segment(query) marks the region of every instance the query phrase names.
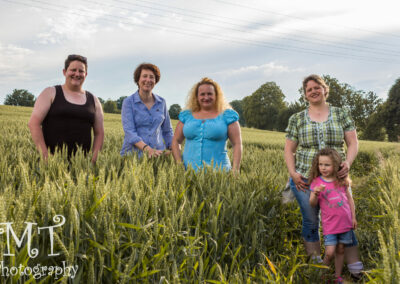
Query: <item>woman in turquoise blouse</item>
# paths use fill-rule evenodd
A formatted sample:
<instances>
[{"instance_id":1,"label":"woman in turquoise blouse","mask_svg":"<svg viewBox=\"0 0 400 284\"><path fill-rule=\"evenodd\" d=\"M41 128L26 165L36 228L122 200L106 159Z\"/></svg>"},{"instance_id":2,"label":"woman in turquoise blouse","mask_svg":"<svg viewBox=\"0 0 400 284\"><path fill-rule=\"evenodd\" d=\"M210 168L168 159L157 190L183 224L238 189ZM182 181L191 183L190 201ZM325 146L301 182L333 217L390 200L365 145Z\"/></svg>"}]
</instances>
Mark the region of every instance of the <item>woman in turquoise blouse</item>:
<instances>
[{"instance_id":1,"label":"woman in turquoise blouse","mask_svg":"<svg viewBox=\"0 0 400 284\"><path fill-rule=\"evenodd\" d=\"M185 110L180 113L178 122L172 142L172 151L174 158L177 162L182 162L181 151L181 145L186 137L186 141L183 156L183 161L186 168L190 166L197 170L203 167L203 163L225 170L233 169L234 171L239 172L242 149L240 126L238 122L239 116L226 102L220 86L214 81L208 78L204 78L194 86L189 94L188 102ZM227 153L226 142L229 137L233 150L233 163L232 167Z\"/></svg>"}]
</instances>

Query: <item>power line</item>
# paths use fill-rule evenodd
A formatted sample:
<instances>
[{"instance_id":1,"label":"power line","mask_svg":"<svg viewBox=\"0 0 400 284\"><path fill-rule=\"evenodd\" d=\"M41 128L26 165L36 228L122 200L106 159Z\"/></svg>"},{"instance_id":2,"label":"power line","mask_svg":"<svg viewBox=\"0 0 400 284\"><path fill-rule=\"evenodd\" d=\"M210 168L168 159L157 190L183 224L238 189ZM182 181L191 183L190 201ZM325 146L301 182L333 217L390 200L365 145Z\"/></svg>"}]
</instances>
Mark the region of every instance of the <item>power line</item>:
<instances>
[{"instance_id":1,"label":"power line","mask_svg":"<svg viewBox=\"0 0 400 284\"><path fill-rule=\"evenodd\" d=\"M134 2L142 2L164 7L171 9L180 10L185 12L189 12L195 14L190 17L194 17L198 14L200 14L210 18L214 21L224 22L219 20L219 18L227 19L235 22L233 23L227 23L233 25L238 25L235 23L239 21L244 22L249 24L263 26L274 26L271 24L263 23L228 17L220 15L210 14L208 11L207 13L195 10L184 9L179 7L167 5L145 0L137 0ZM388 44L378 41L370 41L352 38L344 37L330 36L330 38L335 38L338 40L348 40L375 45L384 45L393 48L393 44ZM300 32L302 33L307 32L308 34L312 34L325 37L324 41L330 42L334 44L336 41L326 40L326 34L313 31L307 31L295 29L292 29L292 31ZM134 5L139 6L137 4L130 2L119 0L113 0L116 2L125 3L130 5ZM320 41L320 38L314 38L307 36L302 35L301 37ZM292 35L286 33L275 31L270 31L268 32L279 33L288 35ZM260 10L253 7L249 7L249 9L253 9L259 12ZM161 8L155 7L146 7L153 9L159 9ZM388 51L393 52L397 52L397 51L382 49ZM285 15L283 16L291 17L291 16L280 14L278 15ZM301 19L305 21L310 21L305 19ZM355 46L359 48L362 46ZM176 13L175 11L172 12Z\"/></svg>"},{"instance_id":2,"label":"power line","mask_svg":"<svg viewBox=\"0 0 400 284\"><path fill-rule=\"evenodd\" d=\"M233 3L228 1L220 0L214 0L212 1L223 3L228 5L235 6L252 10L269 14L273 14L286 17L288 18L292 18L297 20L306 21L306 22L311 20L303 18L302 17L287 15L288 14L279 13L274 11L270 11L264 10L241 4ZM342 25L341 27L345 29L351 29L364 32L371 33L399 38L400 38L400 36L396 34L389 33L377 31L372 31L370 30L353 27L345 26ZM335 24L335 27L339 26L338 24Z\"/></svg>"},{"instance_id":3,"label":"power line","mask_svg":"<svg viewBox=\"0 0 400 284\"><path fill-rule=\"evenodd\" d=\"M334 43L333 41L325 40L321 43L321 39L315 39L311 38L311 41L309 40L293 38L281 36L275 36L275 37L286 40L310 44L311 43L315 43L321 45L333 47L335 48L353 51L358 51L383 55L397 56L400 55L400 52L396 50L381 49L377 48L373 48L362 46L350 44L345 44L345 46ZM190 13L195 12L198 14L206 14L206 18L207 17L213 16L207 20L209 21L232 25L242 27L239 25L234 23L218 20L219 15L213 15L208 13L204 13L197 11L193 11L165 5L162 6L167 7L170 9L176 9L183 10ZM151 7L143 5L137 4L132 3L124 1L114 0L116 2L125 3L136 6L144 8L148 8L153 10L157 10L169 12L187 17L188 15L184 13L180 13L173 10L164 9L157 7ZM227 28L231 30L247 34L252 33L251 31L229 27L225 27L208 23L206 25L215 27L220 28ZM127 8L113 5L107 5L107 6L119 9L132 10ZM206 20L205 19L197 15L190 15L191 18L198 18L202 20ZM260 25L267 25L267 24L245 21L248 23ZM283 34L285 33L269 30L265 32L269 32L279 34ZM105 4L93 1L86 1L88 2L100 5L104 5ZM185 21L197 24L199 23L189 19L185 19ZM162 16L164 15L156 14L153 12L148 14ZM147 1L137 1L142 2L155 3ZM223 17L229 19L234 20L233 18Z\"/></svg>"},{"instance_id":4,"label":"power line","mask_svg":"<svg viewBox=\"0 0 400 284\"><path fill-rule=\"evenodd\" d=\"M344 58L357 60L392 63L394 62L384 58L370 57L351 55L339 53L325 52L317 50L301 48L290 46L275 44L271 44L259 41L251 40L246 40L244 41L239 38L229 37L227 36L223 37L214 35L204 32L195 31L188 29L178 28L164 25L160 26L157 22L156 24L147 21L145 25L140 25L129 22L124 22L112 20L104 18L99 18L99 20L104 20L115 23L122 23L127 25L138 26L146 28L155 29L165 28L179 34L188 35L197 37L198 36L206 37L229 42L247 45L259 46L288 51L305 53L328 56L332 57L333 55ZM69 9L69 7L60 5L56 5L41 1L37 1L31 0L34 2L38 2L50 6L46 8L35 6L30 3L12 2L8 0L3 0L3 1L15 4L23 5L29 7L40 8L46 10L51 10L65 13L64 7L65 8ZM130 18L112 15L102 15L116 19L128 19ZM76 12L69 11L69 13L85 17L89 15ZM55 9L59 6L59 10Z\"/></svg>"}]
</instances>

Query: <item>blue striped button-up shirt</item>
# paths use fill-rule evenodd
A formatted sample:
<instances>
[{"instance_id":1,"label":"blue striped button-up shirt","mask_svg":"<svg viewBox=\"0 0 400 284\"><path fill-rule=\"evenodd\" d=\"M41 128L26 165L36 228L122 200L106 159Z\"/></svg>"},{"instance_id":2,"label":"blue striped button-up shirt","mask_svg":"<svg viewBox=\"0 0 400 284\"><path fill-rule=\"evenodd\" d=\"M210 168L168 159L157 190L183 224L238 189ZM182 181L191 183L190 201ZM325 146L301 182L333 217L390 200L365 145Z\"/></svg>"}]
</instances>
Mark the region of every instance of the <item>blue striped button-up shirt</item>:
<instances>
[{"instance_id":1,"label":"blue striped button-up shirt","mask_svg":"<svg viewBox=\"0 0 400 284\"><path fill-rule=\"evenodd\" d=\"M151 109L149 110L140 98L138 91L127 98L123 102L121 115L123 127L125 134L123 145L120 153L123 155L135 150L141 157L142 151L133 145L141 141L142 141L154 149L163 150L170 147L172 142L173 132L169 115L165 101L163 98L157 95L153 94L155 102Z\"/></svg>"}]
</instances>

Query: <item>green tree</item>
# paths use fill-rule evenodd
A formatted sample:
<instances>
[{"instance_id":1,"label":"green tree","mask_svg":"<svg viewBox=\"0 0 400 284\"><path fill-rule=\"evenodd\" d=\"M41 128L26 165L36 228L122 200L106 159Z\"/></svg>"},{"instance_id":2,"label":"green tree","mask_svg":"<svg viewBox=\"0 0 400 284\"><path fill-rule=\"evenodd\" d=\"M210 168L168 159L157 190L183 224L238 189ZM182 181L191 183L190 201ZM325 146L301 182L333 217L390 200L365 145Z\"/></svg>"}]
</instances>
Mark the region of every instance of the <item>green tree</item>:
<instances>
[{"instance_id":1,"label":"green tree","mask_svg":"<svg viewBox=\"0 0 400 284\"><path fill-rule=\"evenodd\" d=\"M398 78L395 83L391 88L389 92L388 98L385 105L385 123L389 141L399 141L400 135L400 78Z\"/></svg>"},{"instance_id":2,"label":"green tree","mask_svg":"<svg viewBox=\"0 0 400 284\"><path fill-rule=\"evenodd\" d=\"M174 104L170 106L169 111L169 115L171 119L178 119L179 114L182 110L181 106L178 104Z\"/></svg>"},{"instance_id":3,"label":"green tree","mask_svg":"<svg viewBox=\"0 0 400 284\"><path fill-rule=\"evenodd\" d=\"M360 138L364 140L383 141L385 140L386 134L384 118L384 111L385 107L382 105L368 118L364 131L360 133Z\"/></svg>"},{"instance_id":4,"label":"green tree","mask_svg":"<svg viewBox=\"0 0 400 284\"><path fill-rule=\"evenodd\" d=\"M35 98L33 94L32 94L26 90L22 89L14 89L12 93L7 95L4 102L5 105L24 106L33 106L35 102Z\"/></svg>"},{"instance_id":5,"label":"green tree","mask_svg":"<svg viewBox=\"0 0 400 284\"><path fill-rule=\"evenodd\" d=\"M277 125L276 129L279 131L285 131L286 127L287 127L290 116L305 109L306 105L299 102L296 102L292 103L286 103L286 107L281 109L279 112L278 116Z\"/></svg>"},{"instance_id":6,"label":"green tree","mask_svg":"<svg viewBox=\"0 0 400 284\"><path fill-rule=\"evenodd\" d=\"M121 110L122 108L123 101L126 97L127 99L127 96L122 96L120 97L119 97L117 101L116 100L118 110Z\"/></svg>"},{"instance_id":7,"label":"green tree","mask_svg":"<svg viewBox=\"0 0 400 284\"><path fill-rule=\"evenodd\" d=\"M245 120L247 126L256 128L263 129L273 130L278 128L278 116L281 109L286 107L284 100L285 97L279 86L277 86L275 82L267 82L258 89L250 96L245 97L243 100L243 111Z\"/></svg>"},{"instance_id":8,"label":"green tree","mask_svg":"<svg viewBox=\"0 0 400 284\"><path fill-rule=\"evenodd\" d=\"M230 104L235 111L239 114L239 122L241 126L245 126L245 120L243 112L243 101L241 100L235 100L231 102L230 103Z\"/></svg>"},{"instance_id":9,"label":"green tree","mask_svg":"<svg viewBox=\"0 0 400 284\"><path fill-rule=\"evenodd\" d=\"M109 99L110 100L107 100L104 104L103 109L105 113L118 113L117 103L116 102Z\"/></svg>"}]
</instances>

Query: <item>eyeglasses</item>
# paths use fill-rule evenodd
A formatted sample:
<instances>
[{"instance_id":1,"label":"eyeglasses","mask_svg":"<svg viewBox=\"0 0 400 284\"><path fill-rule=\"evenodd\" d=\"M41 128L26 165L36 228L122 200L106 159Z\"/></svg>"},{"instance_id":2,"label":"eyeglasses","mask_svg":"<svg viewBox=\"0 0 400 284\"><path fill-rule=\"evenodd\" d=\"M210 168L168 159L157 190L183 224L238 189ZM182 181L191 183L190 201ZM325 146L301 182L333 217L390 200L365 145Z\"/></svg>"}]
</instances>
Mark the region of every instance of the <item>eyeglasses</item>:
<instances>
[{"instance_id":1,"label":"eyeglasses","mask_svg":"<svg viewBox=\"0 0 400 284\"><path fill-rule=\"evenodd\" d=\"M70 55L66 58L71 61L77 60L82 61L86 63L87 63L87 58L83 56L79 55L71 54L73 55Z\"/></svg>"}]
</instances>

